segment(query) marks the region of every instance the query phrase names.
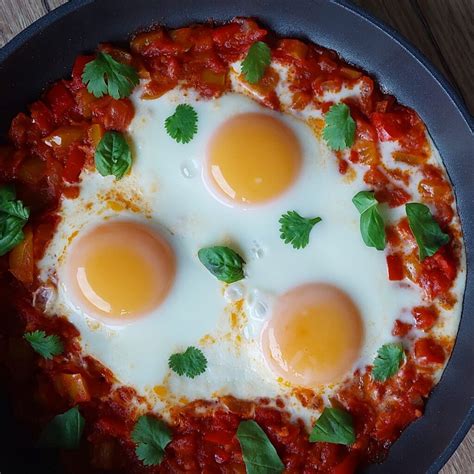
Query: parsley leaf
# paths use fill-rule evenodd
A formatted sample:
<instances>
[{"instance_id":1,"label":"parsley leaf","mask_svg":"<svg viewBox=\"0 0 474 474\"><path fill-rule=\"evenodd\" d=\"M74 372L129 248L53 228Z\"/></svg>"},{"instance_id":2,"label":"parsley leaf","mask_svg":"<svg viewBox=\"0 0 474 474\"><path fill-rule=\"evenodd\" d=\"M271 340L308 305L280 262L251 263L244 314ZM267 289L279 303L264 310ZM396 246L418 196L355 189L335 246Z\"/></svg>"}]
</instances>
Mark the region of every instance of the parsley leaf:
<instances>
[{"instance_id":1,"label":"parsley leaf","mask_svg":"<svg viewBox=\"0 0 474 474\"><path fill-rule=\"evenodd\" d=\"M125 138L121 133L114 131L109 131L104 134L95 151L95 163L97 171L103 176L114 175L117 179L121 179L130 169L132 162L132 157L130 148Z\"/></svg>"},{"instance_id":2,"label":"parsley leaf","mask_svg":"<svg viewBox=\"0 0 474 474\"><path fill-rule=\"evenodd\" d=\"M353 203L360 212L360 231L365 244L369 247L374 247L378 250L382 250L385 248L386 240L385 227L383 219L378 209L378 202L374 196L374 192L368 191L361 191L354 196L352 200Z\"/></svg>"},{"instance_id":3,"label":"parsley leaf","mask_svg":"<svg viewBox=\"0 0 474 474\"><path fill-rule=\"evenodd\" d=\"M172 439L171 431L163 421L157 419L153 416L149 415L144 415L139 418L131 435L133 441L137 444L135 452L138 458L142 461L145 466L154 466L159 465L162 461L165 453L165 449Z\"/></svg>"},{"instance_id":4,"label":"parsley leaf","mask_svg":"<svg viewBox=\"0 0 474 474\"><path fill-rule=\"evenodd\" d=\"M230 248L223 246L215 246L206 248L200 249L198 253L198 257L202 264L219 280L229 284L244 278L243 266L245 262L240 255Z\"/></svg>"},{"instance_id":5,"label":"parsley leaf","mask_svg":"<svg viewBox=\"0 0 474 474\"><path fill-rule=\"evenodd\" d=\"M62 354L64 350L63 344L59 336L55 335L46 335L45 331L36 330L35 332L29 332L24 334L24 339L29 342L32 348L39 354L43 357L47 359L51 359L55 356Z\"/></svg>"},{"instance_id":6,"label":"parsley leaf","mask_svg":"<svg viewBox=\"0 0 474 474\"><path fill-rule=\"evenodd\" d=\"M194 378L199 375L205 372L207 365L207 360L202 351L194 346L189 346L184 353L175 353L169 357L169 367L180 376L184 375L190 378Z\"/></svg>"},{"instance_id":7,"label":"parsley leaf","mask_svg":"<svg viewBox=\"0 0 474 474\"><path fill-rule=\"evenodd\" d=\"M378 351L377 356L374 361L372 373L373 378L378 381L385 381L397 373L405 357L403 346L399 343L391 343L383 345Z\"/></svg>"},{"instance_id":8,"label":"parsley leaf","mask_svg":"<svg viewBox=\"0 0 474 474\"><path fill-rule=\"evenodd\" d=\"M282 473L285 467L278 454L275 448L261 427L254 420L240 421L237 432L237 436L242 450L242 454L246 468L247 474L278 474Z\"/></svg>"},{"instance_id":9,"label":"parsley leaf","mask_svg":"<svg viewBox=\"0 0 474 474\"><path fill-rule=\"evenodd\" d=\"M414 235L418 245L419 251L419 257L422 262L427 257L434 255L442 246L448 243L450 239L449 235L443 232L431 213L430 209L426 205L419 203L407 203L405 207L410 228Z\"/></svg>"},{"instance_id":10,"label":"parsley leaf","mask_svg":"<svg viewBox=\"0 0 474 474\"><path fill-rule=\"evenodd\" d=\"M167 132L176 142L185 144L189 142L197 132L198 115L197 114L193 107L187 104L181 104L176 107L175 113L165 119L165 127Z\"/></svg>"},{"instance_id":11,"label":"parsley leaf","mask_svg":"<svg viewBox=\"0 0 474 474\"><path fill-rule=\"evenodd\" d=\"M0 188L0 256L4 255L10 251L24 239L23 228L27 222L29 217L29 209L25 207L21 201L16 199L15 188L11 185L7 185Z\"/></svg>"},{"instance_id":12,"label":"parsley leaf","mask_svg":"<svg viewBox=\"0 0 474 474\"><path fill-rule=\"evenodd\" d=\"M82 77L82 81L87 87L88 91L96 97L101 97L106 94L111 96L116 99L128 97L132 92L135 86L139 84L139 77L137 71L131 66L117 62L110 54L99 52L94 60L86 64Z\"/></svg>"},{"instance_id":13,"label":"parsley leaf","mask_svg":"<svg viewBox=\"0 0 474 474\"><path fill-rule=\"evenodd\" d=\"M255 84L259 82L264 75L266 68L271 64L271 49L267 44L261 41L257 41L251 45L244 60L243 61L241 67L241 71L245 76L246 80L250 83Z\"/></svg>"},{"instance_id":14,"label":"parsley leaf","mask_svg":"<svg viewBox=\"0 0 474 474\"><path fill-rule=\"evenodd\" d=\"M280 227L280 237L286 244L290 243L296 250L308 246L310 233L313 227L322 220L320 217L310 218L304 218L295 211L289 211L279 219Z\"/></svg>"},{"instance_id":15,"label":"parsley leaf","mask_svg":"<svg viewBox=\"0 0 474 474\"><path fill-rule=\"evenodd\" d=\"M331 106L329 110L325 115L325 125L323 129L323 137L331 149L336 151L351 147L353 145L355 138L356 123L352 118L350 114L350 109L346 104L341 103Z\"/></svg>"},{"instance_id":16,"label":"parsley leaf","mask_svg":"<svg viewBox=\"0 0 474 474\"><path fill-rule=\"evenodd\" d=\"M84 429L85 421L79 411L79 408L76 406L64 413L53 418L44 429L40 437L39 445L43 447L70 449L76 449L79 447L82 435Z\"/></svg>"},{"instance_id":17,"label":"parsley leaf","mask_svg":"<svg viewBox=\"0 0 474 474\"><path fill-rule=\"evenodd\" d=\"M326 407L317 421L309 438L310 443L319 441L337 444L350 445L355 442L355 432L353 426L352 416L347 412L338 408L332 408Z\"/></svg>"}]
</instances>

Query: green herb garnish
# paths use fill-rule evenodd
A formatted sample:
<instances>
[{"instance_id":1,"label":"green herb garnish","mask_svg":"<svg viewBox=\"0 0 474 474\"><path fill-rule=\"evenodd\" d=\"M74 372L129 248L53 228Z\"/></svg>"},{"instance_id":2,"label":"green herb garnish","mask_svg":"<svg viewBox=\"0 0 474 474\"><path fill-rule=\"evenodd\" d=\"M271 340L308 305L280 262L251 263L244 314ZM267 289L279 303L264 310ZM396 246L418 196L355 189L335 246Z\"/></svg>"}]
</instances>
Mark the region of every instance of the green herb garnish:
<instances>
[{"instance_id":1,"label":"green herb garnish","mask_svg":"<svg viewBox=\"0 0 474 474\"><path fill-rule=\"evenodd\" d=\"M219 280L228 283L232 283L240 280L244 278L243 266L245 263L241 256L231 249L224 246L217 246L200 249L198 253L198 257L202 264Z\"/></svg>"},{"instance_id":2,"label":"green herb garnish","mask_svg":"<svg viewBox=\"0 0 474 474\"><path fill-rule=\"evenodd\" d=\"M53 418L45 428L40 436L39 445L44 447L68 449L76 449L79 447L85 423L84 419L80 413L79 408L76 406L64 413Z\"/></svg>"},{"instance_id":3,"label":"green herb garnish","mask_svg":"<svg viewBox=\"0 0 474 474\"><path fill-rule=\"evenodd\" d=\"M95 152L95 163L97 171L103 176L114 175L117 179L121 179L130 169L132 162L132 157L130 148L125 138L121 133L113 131L109 131L104 134Z\"/></svg>"},{"instance_id":4,"label":"green herb garnish","mask_svg":"<svg viewBox=\"0 0 474 474\"><path fill-rule=\"evenodd\" d=\"M402 344L398 343L390 343L382 346L378 351L373 365L372 374L374 380L381 381L385 381L397 373L405 357Z\"/></svg>"},{"instance_id":5,"label":"green herb garnish","mask_svg":"<svg viewBox=\"0 0 474 474\"><path fill-rule=\"evenodd\" d=\"M207 360L202 351L194 346L189 346L184 353L177 353L170 356L168 362L170 368L180 376L184 375L190 378L194 378L204 372L207 367Z\"/></svg>"},{"instance_id":6,"label":"green herb garnish","mask_svg":"<svg viewBox=\"0 0 474 474\"><path fill-rule=\"evenodd\" d=\"M317 421L309 438L310 442L316 442L320 441L337 444L350 445L355 442L355 434L352 417L348 412L338 408L332 408L326 407Z\"/></svg>"},{"instance_id":7,"label":"green herb garnish","mask_svg":"<svg viewBox=\"0 0 474 474\"><path fill-rule=\"evenodd\" d=\"M197 132L198 115L197 114L193 107L187 104L181 104L176 107L175 113L165 119L165 127L168 134L179 143L189 143L193 137Z\"/></svg>"},{"instance_id":8,"label":"green herb garnish","mask_svg":"<svg viewBox=\"0 0 474 474\"><path fill-rule=\"evenodd\" d=\"M86 64L82 77L82 81L87 87L88 91L96 97L101 97L107 94L116 99L128 97L139 83L139 77L137 71L131 66L117 62L110 54L99 52L94 60Z\"/></svg>"},{"instance_id":9,"label":"green herb garnish","mask_svg":"<svg viewBox=\"0 0 474 474\"><path fill-rule=\"evenodd\" d=\"M382 250L385 248L386 240L385 227L383 219L378 209L378 203L372 191L361 191L353 197L352 201L360 213L360 231L365 244L369 247L374 247L378 250Z\"/></svg>"},{"instance_id":10,"label":"green herb garnish","mask_svg":"<svg viewBox=\"0 0 474 474\"><path fill-rule=\"evenodd\" d=\"M309 242L309 237L313 227L322 220L320 217L310 218L305 218L303 217L295 211L289 211L279 219L280 227L280 237L286 244L290 243L296 250L307 246Z\"/></svg>"},{"instance_id":11,"label":"green herb garnish","mask_svg":"<svg viewBox=\"0 0 474 474\"><path fill-rule=\"evenodd\" d=\"M427 257L434 255L442 246L448 243L450 239L449 235L443 232L433 216L430 210L426 205L419 203L407 203L405 207L410 228L414 235L418 245L419 251L419 257L422 262Z\"/></svg>"},{"instance_id":12,"label":"green herb garnish","mask_svg":"<svg viewBox=\"0 0 474 474\"><path fill-rule=\"evenodd\" d=\"M138 458L146 466L154 466L159 465L162 461L165 453L165 449L172 439L171 431L163 421L157 419L153 416L149 415L144 415L139 418L131 435L132 440L136 443L136 454Z\"/></svg>"},{"instance_id":13,"label":"green herb garnish","mask_svg":"<svg viewBox=\"0 0 474 474\"><path fill-rule=\"evenodd\" d=\"M29 217L29 211L20 200L16 200L15 188L11 185L6 185L0 188L0 256L3 256L24 240L23 228L27 222Z\"/></svg>"},{"instance_id":14,"label":"green herb garnish","mask_svg":"<svg viewBox=\"0 0 474 474\"><path fill-rule=\"evenodd\" d=\"M261 427L254 420L240 421L237 433L237 438L240 444L247 474L278 474L282 473L285 467L278 454L275 448Z\"/></svg>"},{"instance_id":15,"label":"green herb garnish","mask_svg":"<svg viewBox=\"0 0 474 474\"><path fill-rule=\"evenodd\" d=\"M356 123L352 118L350 114L350 109L346 104L341 103L331 106L329 110L325 115L325 125L323 129L323 137L327 143L330 149L336 151L345 149L350 147L353 145L355 138Z\"/></svg>"},{"instance_id":16,"label":"green herb garnish","mask_svg":"<svg viewBox=\"0 0 474 474\"><path fill-rule=\"evenodd\" d=\"M259 82L264 75L266 68L271 64L271 49L265 42L257 41L251 45L244 60L243 61L241 67L241 71L244 75L246 80L250 83L255 84Z\"/></svg>"},{"instance_id":17,"label":"green herb garnish","mask_svg":"<svg viewBox=\"0 0 474 474\"><path fill-rule=\"evenodd\" d=\"M29 342L32 348L39 354L46 359L51 359L55 356L62 354L64 350L63 344L59 336L55 335L46 335L45 331L35 330L37 331L29 332L24 334L24 339Z\"/></svg>"}]
</instances>

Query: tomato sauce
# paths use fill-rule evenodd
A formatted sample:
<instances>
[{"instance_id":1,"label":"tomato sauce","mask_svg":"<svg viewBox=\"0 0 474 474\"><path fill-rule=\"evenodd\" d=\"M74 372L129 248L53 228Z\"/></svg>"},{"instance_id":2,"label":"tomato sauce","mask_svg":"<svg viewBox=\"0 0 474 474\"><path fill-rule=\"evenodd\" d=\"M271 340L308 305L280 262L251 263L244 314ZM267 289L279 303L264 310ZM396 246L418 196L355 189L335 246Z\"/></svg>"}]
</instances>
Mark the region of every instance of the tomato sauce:
<instances>
[{"instance_id":1,"label":"tomato sauce","mask_svg":"<svg viewBox=\"0 0 474 474\"><path fill-rule=\"evenodd\" d=\"M69 472L175 473L180 472L245 473L240 447L235 435L240 419L256 419L274 444L289 473L353 473L359 465L383 460L389 447L407 425L422 415L424 402L434 384L434 373L449 355L450 348L430 332L437 319L437 298L453 301L449 295L459 267L459 250L452 225L454 196L443 171L426 163L429 149L424 126L416 112L397 103L393 97L382 92L366 73L342 61L335 52L295 39L278 39L251 19L237 19L223 26L200 25L168 31L160 28L138 34L131 40L129 51L104 44L98 48L119 61L134 66L145 81L143 100L157 98L178 84L195 89L205 98L217 97L229 89L229 64L243 56L253 42L264 39L271 47L273 58L293 68L290 83L295 110L312 103L324 112L333 104L316 99L322 93L360 84L360 99L346 99L356 124L356 139L348 161L339 156L338 168L344 175L351 166L363 166L365 183L376 192L377 199L395 208L412 199L402 185L407 176L382 164L379 143L398 139L400 147L393 160L422 169L419 191L424 200L432 204L442 229L453 236L453 242L420 263L414 239L405 218L387 230L388 241L387 264L389 280L398 281L407 278L422 288L431 304L413 309L413 322L396 321L392 334L404 338L415 326L427 335L417 340L397 375L382 383L371 379L371 368L354 374L338 392L331 403L344 407L354 417L357 440L351 447L319 442L310 444L304 423L291 420L281 401L276 406L268 400L238 400L229 396L213 401L196 401L174 409L172 423L173 439L160 466L146 469L136 457L130 434L144 401L131 387L116 388L113 374L96 360L82 354L77 331L64 317L46 318L41 309L47 297L37 292L34 262L40 259L58 224L57 210L62 196L78 196L81 170L94 167L94 151L106 130L126 131L135 113L130 99L96 98L88 92L81 78L84 68L95 56L78 56L70 79L62 80L48 88L43 97L13 119L9 133L10 144L0 147L0 184L15 183L18 196L32 210L25 240L9 255L0 258L0 295L4 312L0 326L0 361L19 416L38 431L48 419L78 403L86 419L85 437L78 453L61 453L63 463ZM47 360L36 357L22 337L24 332L38 329L60 335L66 349L63 355ZM263 104L277 110L281 107L274 90L278 76L270 67L257 87Z\"/></svg>"}]
</instances>

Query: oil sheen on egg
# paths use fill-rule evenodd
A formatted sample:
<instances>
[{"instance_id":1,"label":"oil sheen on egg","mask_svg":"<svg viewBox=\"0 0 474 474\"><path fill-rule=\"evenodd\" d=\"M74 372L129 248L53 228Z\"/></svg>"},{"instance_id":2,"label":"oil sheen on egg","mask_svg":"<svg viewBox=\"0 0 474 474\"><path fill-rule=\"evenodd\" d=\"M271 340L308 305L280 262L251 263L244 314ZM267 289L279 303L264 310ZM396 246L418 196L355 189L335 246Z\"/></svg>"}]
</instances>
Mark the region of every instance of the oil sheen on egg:
<instances>
[{"instance_id":1,"label":"oil sheen on egg","mask_svg":"<svg viewBox=\"0 0 474 474\"><path fill-rule=\"evenodd\" d=\"M128 132L134 145L134 161L131 174L119 181L90 172L84 173L79 199L63 201L61 212L64 217L40 265L42 280L55 279L59 290L48 311L65 315L80 329L84 350L110 368L121 383L134 387L166 416L168 408L180 400L208 399L229 394L239 398L284 397L290 411L309 422L318 414L304 408L292 394L294 387L307 387L326 395L356 368L370 364L379 346L392 340L392 323L420 300L419 290L388 281L384 253L365 246L359 232L359 214L350 201L357 192L366 188L360 176L350 181L339 174L334 156L318 141L306 121L262 107L243 95L231 93L214 100L202 100L176 89L151 102L140 100L140 87L132 96L137 113ZM224 244L238 251L246 260L245 279L229 286L218 281L201 264L196 256L200 248ZM293 209L305 217L320 217L307 247L298 251L281 241L278 221L283 214ZM175 143L167 134L163 123L180 103L190 103L199 115L198 132L188 144ZM209 361L206 372L192 380L174 374L168 367L169 355L185 350L190 344L201 348ZM87 257L95 254L96 263L89 261L91 278L119 279L119 294L105 283L92 283L92 293L77 287L77 274ZM86 236L109 231L113 226L121 227L121 238L115 239L115 253ZM104 197L112 192L128 197L134 206L114 206ZM115 263L124 254L137 276L116 277L124 268ZM90 295L96 293L104 294L102 308ZM144 302L121 294L132 291ZM236 163L239 158L248 171L244 174ZM160 293L150 298L150 284ZM109 310L116 297L119 311ZM141 232L152 240L144 245ZM113 262L111 274L104 267ZM133 278L142 278L142 287Z\"/></svg>"}]
</instances>

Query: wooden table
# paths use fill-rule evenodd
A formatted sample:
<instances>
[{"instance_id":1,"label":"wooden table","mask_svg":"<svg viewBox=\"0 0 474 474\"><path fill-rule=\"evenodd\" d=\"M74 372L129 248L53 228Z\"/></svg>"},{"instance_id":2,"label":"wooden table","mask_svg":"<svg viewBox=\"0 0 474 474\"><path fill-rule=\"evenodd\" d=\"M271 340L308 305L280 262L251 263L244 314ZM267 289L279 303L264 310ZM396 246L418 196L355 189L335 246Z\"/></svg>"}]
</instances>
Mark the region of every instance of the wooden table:
<instances>
[{"instance_id":1,"label":"wooden table","mask_svg":"<svg viewBox=\"0 0 474 474\"><path fill-rule=\"evenodd\" d=\"M357 4L373 13L379 18L392 26L413 44L418 47L445 76L463 98L471 113L474 113L474 0L354 0ZM64 3L68 0L0 0L0 46L31 23L53 9ZM442 470L441 474L474 474L474 428L472 428L461 445Z\"/></svg>"}]
</instances>

